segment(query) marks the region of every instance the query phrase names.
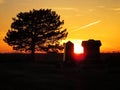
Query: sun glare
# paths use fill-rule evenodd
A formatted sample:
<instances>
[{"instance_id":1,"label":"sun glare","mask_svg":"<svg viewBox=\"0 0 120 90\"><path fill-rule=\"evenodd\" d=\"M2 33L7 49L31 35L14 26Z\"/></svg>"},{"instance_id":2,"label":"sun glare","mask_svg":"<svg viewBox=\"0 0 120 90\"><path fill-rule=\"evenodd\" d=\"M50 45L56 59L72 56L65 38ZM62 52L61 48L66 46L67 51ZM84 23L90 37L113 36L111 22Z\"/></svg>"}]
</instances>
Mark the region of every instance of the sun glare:
<instances>
[{"instance_id":1,"label":"sun glare","mask_svg":"<svg viewBox=\"0 0 120 90\"><path fill-rule=\"evenodd\" d=\"M74 52L75 54L79 54L83 53L83 47L81 46L82 40L72 40L72 41L74 44Z\"/></svg>"},{"instance_id":2,"label":"sun glare","mask_svg":"<svg viewBox=\"0 0 120 90\"><path fill-rule=\"evenodd\" d=\"M77 54L83 53L83 48L80 43L74 43L74 53Z\"/></svg>"},{"instance_id":3,"label":"sun glare","mask_svg":"<svg viewBox=\"0 0 120 90\"><path fill-rule=\"evenodd\" d=\"M82 42L82 40L66 40L68 41L64 41L60 43L66 43L64 42L71 41L74 45L74 54L82 54L83 52L83 48L81 44Z\"/></svg>"}]
</instances>

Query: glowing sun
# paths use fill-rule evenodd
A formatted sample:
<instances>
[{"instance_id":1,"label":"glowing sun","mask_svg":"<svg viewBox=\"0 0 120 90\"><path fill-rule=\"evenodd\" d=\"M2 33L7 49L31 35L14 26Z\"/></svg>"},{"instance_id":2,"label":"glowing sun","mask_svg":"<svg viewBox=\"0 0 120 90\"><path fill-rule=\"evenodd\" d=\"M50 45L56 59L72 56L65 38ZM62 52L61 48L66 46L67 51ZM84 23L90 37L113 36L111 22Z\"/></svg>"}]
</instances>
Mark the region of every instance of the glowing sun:
<instances>
[{"instance_id":1,"label":"glowing sun","mask_svg":"<svg viewBox=\"0 0 120 90\"><path fill-rule=\"evenodd\" d=\"M79 54L83 53L83 47L81 46L82 40L72 40L72 41L74 44L74 52L75 54Z\"/></svg>"},{"instance_id":2,"label":"glowing sun","mask_svg":"<svg viewBox=\"0 0 120 90\"><path fill-rule=\"evenodd\" d=\"M79 43L74 43L74 53L77 54L83 53L83 48L80 43L78 44Z\"/></svg>"},{"instance_id":3,"label":"glowing sun","mask_svg":"<svg viewBox=\"0 0 120 90\"><path fill-rule=\"evenodd\" d=\"M83 48L81 44L82 42L82 40L78 40L74 39L73 40L69 40L61 42L62 44L63 42L66 43L67 41L71 41L74 45L74 54L82 54L83 52Z\"/></svg>"}]
</instances>

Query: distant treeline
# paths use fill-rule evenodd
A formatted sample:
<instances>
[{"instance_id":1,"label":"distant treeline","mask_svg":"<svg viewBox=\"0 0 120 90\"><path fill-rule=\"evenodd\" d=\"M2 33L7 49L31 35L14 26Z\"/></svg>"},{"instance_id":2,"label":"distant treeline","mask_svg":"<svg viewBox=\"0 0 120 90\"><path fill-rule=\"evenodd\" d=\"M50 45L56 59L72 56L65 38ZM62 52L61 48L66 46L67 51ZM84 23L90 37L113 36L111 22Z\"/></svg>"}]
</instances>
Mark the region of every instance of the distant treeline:
<instances>
[{"instance_id":1,"label":"distant treeline","mask_svg":"<svg viewBox=\"0 0 120 90\"><path fill-rule=\"evenodd\" d=\"M31 57L30 54L16 53L6 53L2 54L1 52L0 57L0 61L30 61ZM60 54L54 53L51 53L47 54L35 54L35 60L38 61L62 61L63 59L63 53L58 53ZM120 60L120 53L101 53L100 57L101 59L102 60L107 61L116 60L114 61L119 60Z\"/></svg>"},{"instance_id":2,"label":"distant treeline","mask_svg":"<svg viewBox=\"0 0 120 90\"><path fill-rule=\"evenodd\" d=\"M3 53L5 54L0 54L0 62L30 62L34 60L31 60L31 55L30 54L18 53ZM56 54L58 53L50 53L48 54L35 54L35 58L34 58L36 62L51 62L62 61L63 55L62 53Z\"/></svg>"}]
</instances>

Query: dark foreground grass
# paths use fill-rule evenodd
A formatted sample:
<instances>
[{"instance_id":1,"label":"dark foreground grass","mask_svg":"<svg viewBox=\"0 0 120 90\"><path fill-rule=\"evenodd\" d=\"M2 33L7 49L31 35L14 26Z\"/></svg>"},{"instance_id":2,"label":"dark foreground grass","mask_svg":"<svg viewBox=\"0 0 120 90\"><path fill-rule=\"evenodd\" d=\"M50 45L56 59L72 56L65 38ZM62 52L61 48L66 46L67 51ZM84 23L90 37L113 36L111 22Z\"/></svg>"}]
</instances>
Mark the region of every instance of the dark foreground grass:
<instances>
[{"instance_id":1,"label":"dark foreground grass","mask_svg":"<svg viewBox=\"0 0 120 90\"><path fill-rule=\"evenodd\" d=\"M26 55L27 56L22 55L18 56L14 54L13 56L9 55L5 57L4 56L4 55L1 56L0 69L0 90L70 90L92 90L90 89L97 90L119 90L120 88L120 83L119 85L120 77L120 71L119 54L117 55L112 55L108 54L103 57L103 55L101 61L97 62L97 61L92 62L88 61L84 61L74 66L66 66L60 61L61 57L59 54L59 58L58 60L58 56L54 56L54 58L50 58L53 57L53 56L49 55L49 57L47 54L47 57L43 55L41 56L36 56L39 61L33 62L29 62L25 59L29 57ZM43 61L42 61L45 57L47 59ZM21 59L23 60L23 59L27 61L21 61ZM3 60L7 60L6 61L3 62ZM7 58L8 59L10 60L8 62ZM51 60L51 61L48 60L52 59Z\"/></svg>"}]
</instances>

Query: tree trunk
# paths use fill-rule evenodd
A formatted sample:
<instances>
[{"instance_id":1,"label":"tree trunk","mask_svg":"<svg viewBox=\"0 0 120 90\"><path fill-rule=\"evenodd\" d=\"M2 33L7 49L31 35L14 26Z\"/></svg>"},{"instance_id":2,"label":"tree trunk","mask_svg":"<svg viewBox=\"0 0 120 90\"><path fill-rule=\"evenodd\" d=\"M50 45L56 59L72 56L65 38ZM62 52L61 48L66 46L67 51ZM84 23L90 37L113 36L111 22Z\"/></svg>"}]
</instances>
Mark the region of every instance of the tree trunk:
<instances>
[{"instance_id":1,"label":"tree trunk","mask_svg":"<svg viewBox=\"0 0 120 90\"><path fill-rule=\"evenodd\" d=\"M31 48L31 60L34 61L35 61L35 45L36 44L32 43Z\"/></svg>"},{"instance_id":2,"label":"tree trunk","mask_svg":"<svg viewBox=\"0 0 120 90\"><path fill-rule=\"evenodd\" d=\"M35 55L35 51L36 50L32 49L31 54L33 57Z\"/></svg>"}]
</instances>

